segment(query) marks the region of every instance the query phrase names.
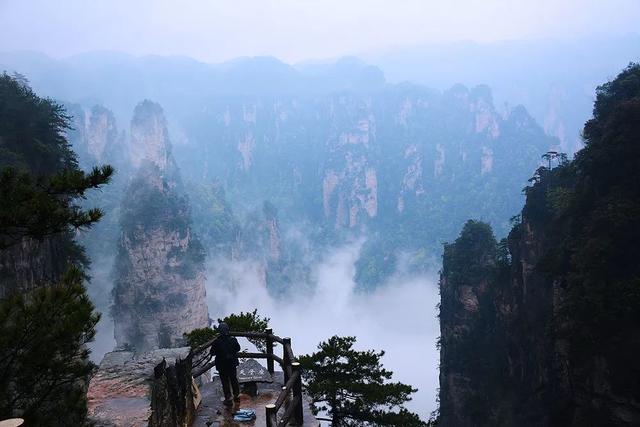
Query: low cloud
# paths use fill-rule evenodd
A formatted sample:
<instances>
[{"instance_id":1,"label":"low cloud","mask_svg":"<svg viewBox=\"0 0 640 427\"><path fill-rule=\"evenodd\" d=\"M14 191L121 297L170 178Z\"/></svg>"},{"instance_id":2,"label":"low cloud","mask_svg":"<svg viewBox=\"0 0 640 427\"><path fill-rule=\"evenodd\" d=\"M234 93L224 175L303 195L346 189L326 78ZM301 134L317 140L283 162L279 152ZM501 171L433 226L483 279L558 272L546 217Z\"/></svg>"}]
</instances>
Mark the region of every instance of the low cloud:
<instances>
[{"instance_id":1,"label":"low cloud","mask_svg":"<svg viewBox=\"0 0 640 427\"><path fill-rule=\"evenodd\" d=\"M210 315L215 319L233 313L257 309L261 315L271 318L270 324L277 335L291 337L295 354L312 353L319 343L333 335L352 335L357 337L357 348L382 350L386 352L383 360L385 367L393 371L395 380L410 384L419 389L409 407L426 419L435 408L438 383L438 352L435 345L439 332L436 308L438 300L436 273L417 276L406 275L400 270L383 286L369 293L356 292L354 280L355 266L363 241L356 241L331 251L313 267L312 284L301 284L299 290L292 290L289 295L280 300L270 296L263 284L263 270L258 262L217 259L209 264L207 293Z\"/></svg>"},{"instance_id":2,"label":"low cloud","mask_svg":"<svg viewBox=\"0 0 640 427\"><path fill-rule=\"evenodd\" d=\"M91 351L91 360L95 363L99 363L102 359L104 354L113 350L116 344L114 336L114 321L110 314L111 296L111 291L113 287L113 281L111 275L112 268L115 257L111 256L108 257L96 257L92 264L89 272L91 280L88 286L88 293L97 311L101 313L101 319L96 328L95 340L88 345Z\"/></svg>"}]
</instances>

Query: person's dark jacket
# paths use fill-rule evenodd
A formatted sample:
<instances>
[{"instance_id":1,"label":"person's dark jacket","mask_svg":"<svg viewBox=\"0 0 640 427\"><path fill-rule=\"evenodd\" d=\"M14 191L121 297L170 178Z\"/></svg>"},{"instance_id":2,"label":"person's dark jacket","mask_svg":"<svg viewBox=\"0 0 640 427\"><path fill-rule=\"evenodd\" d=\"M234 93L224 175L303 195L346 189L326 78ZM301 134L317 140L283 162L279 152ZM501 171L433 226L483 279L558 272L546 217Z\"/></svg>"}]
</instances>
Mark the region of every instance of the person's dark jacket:
<instances>
[{"instance_id":1,"label":"person's dark jacket","mask_svg":"<svg viewBox=\"0 0 640 427\"><path fill-rule=\"evenodd\" d=\"M239 365L238 354L240 350L240 346L236 338L225 334L226 335L220 335L213 343L211 349L211 353L215 358L215 365L217 370L232 370Z\"/></svg>"}]
</instances>

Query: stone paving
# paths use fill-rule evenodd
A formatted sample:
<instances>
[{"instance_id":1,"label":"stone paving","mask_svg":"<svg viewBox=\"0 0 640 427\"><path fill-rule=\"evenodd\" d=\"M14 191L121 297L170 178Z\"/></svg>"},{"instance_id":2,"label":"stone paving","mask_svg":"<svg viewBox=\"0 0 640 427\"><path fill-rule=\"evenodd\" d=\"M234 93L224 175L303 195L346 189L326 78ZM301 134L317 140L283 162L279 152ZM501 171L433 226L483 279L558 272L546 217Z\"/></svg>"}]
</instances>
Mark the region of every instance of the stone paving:
<instances>
[{"instance_id":1,"label":"stone paving","mask_svg":"<svg viewBox=\"0 0 640 427\"><path fill-rule=\"evenodd\" d=\"M227 408L222 404L223 398L222 389L219 378L215 377L213 381L201 387L202 401L198 409L194 427L235 427L252 426L261 427L266 425L265 414L265 405L275 402L283 385L283 372L275 372L273 383L258 383L258 394L255 398L245 394L240 395L241 401L235 404L233 408ZM254 409L257 417L253 422L233 422L233 413L239 409ZM304 405L304 427L319 426L311 412L308 403Z\"/></svg>"}]
</instances>

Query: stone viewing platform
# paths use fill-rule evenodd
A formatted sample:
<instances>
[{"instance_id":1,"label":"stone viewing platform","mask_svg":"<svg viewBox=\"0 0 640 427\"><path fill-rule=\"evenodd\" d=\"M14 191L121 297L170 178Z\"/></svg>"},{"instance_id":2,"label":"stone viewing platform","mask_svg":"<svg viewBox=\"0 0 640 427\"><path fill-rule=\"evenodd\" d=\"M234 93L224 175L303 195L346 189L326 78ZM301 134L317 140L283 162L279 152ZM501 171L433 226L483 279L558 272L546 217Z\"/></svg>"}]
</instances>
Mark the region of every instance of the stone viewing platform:
<instances>
[{"instance_id":1,"label":"stone viewing platform","mask_svg":"<svg viewBox=\"0 0 640 427\"><path fill-rule=\"evenodd\" d=\"M174 366L177 360L186 360L189 354L189 347L170 349L159 349L138 356L129 351L115 351L106 354L101 362L97 373L90 381L88 392L88 406L89 418L98 427L143 427L159 425L151 420L152 414L153 386L158 383L155 379L156 368L165 360L166 366ZM239 378L242 390L240 402L229 408L223 405L222 387L214 369L213 381L205 383L199 391L193 383L193 408L195 412L192 422L194 427L205 427L266 426L265 406L273 403L278 399L284 384L284 373L279 371L271 375L255 359L246 359L239 368ZM233 422L233 413L240 409L253 409L256 413L256 419L251 422ZM310 410L309 403L304 403L304 426L317 426L317 422ZM164 407L156 402L155 408Z\"/></svg>"},{"instance_id":2,"label":"stone viewing platform","mask_svg":"<svg viewBox=\"0 0 640 427\"><path fill-rule=\"evenodd\" d=\"M202 422L209 426L214 425L226 426L237 425L231 420L236 410L254 410L258 418L252 422L269 427L299 426L315 424L309 411L310 407L307 399L303 392L301 367L292 350L291 338L274 335L272 329L268 328L263 332L230 332L229 336L242 337L264 343L264 352L250 352L242 351L238 353L241 362L238 368L238 380L245 384L245 393L249 398L236 407L226 411L221 406L221 396L210 395L209 391L203 401L211 408L206 414L200 413ZM207 374L215 365L215 360L212 356L212 346L217 338L214 338L193 349L190 354L193 365L192 373L195 379ZM266 359L266 371L257 361L252 359ZM281 356L275 354L274 347L280 344ZM281 368L281 375L276 373L275 367L276 362ZM211 389L213 393L220 393L222 386Z\"/></svg>"},{"instance_id":3,"label":"stone viewing platform","mask_svg":"<svg viewBox=\"0 0 640 427\"><path fill-rule=\"evenodd\" d=\"M231 408L224 406L220 381L214 370L215 362L211 355L212 340L194 349L188 347L154 350L139 354L125 350L113 351L105 355L95 375L91 378L88 389L88 419L97 427L121 427L222 426L226 427L246 425L274 427L289 426L317 426L308 397L304 395L302 387L302 370L291 349L291 339L278 337L269 329L264 332L231 332L231 335L264 340L266 352L239 352L241 364L237 369L241 389L240 400ZM256 418L249 421L234 421L234 413L241 410L254 410ZM273 350L276 343L281 344L282 356L276 355ZM265 367L255 359L267 359ZM281 367L282 371L275 371L275 362Z\"/></svg>"},{"instance_id":4,"label":"stone viewing platform","mask_svg":"<svg viewBox=\"0 0 640 427\"><path fill-rule=\"evenodd\" d=\"M218 377L214 375L214 380L204 385L201 390L202 402L198 408L196 417L193 427L234 427L251 426L260 427L268 425L265 416L265 406L276 401L282 389L284 382L283 372L275 372L273 376L273 382L257 382L257 396L244 393L240 394L240 402L235 404L233 408L227 408L222 403L223 399L222 388ZM233 422L233 413L240 409L253 409L256 413L256 419L251 422ZM304 427L317 427L319 423L310 411L309 401L304 403Z\"/></svg>"}]
</instances>

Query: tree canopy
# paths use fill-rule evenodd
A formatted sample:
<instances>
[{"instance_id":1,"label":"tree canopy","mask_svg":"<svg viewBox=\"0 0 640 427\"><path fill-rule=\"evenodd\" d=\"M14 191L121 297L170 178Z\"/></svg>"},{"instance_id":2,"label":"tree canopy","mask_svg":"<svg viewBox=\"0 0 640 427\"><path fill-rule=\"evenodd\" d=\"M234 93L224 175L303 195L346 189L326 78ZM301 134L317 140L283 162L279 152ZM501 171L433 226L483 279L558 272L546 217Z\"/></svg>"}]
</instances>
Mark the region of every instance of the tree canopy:
<instances>
[{"instance_id":1,"label":"tree canopy","mask_svg":"<svg viewBox=\"0 0 640 427\"><path fill-rule=\"evenodd\" d=\"M640 325L640 268L638 262L640 255L640 155L640 64L631 64L614 79L598 88L593 117L586 123L583 133L585 148L578 153L572 163L553 170L545 181L539 183L536 190L545 194L546 216L555 245L545 256L541 268L561 280L568 292L562 308L562 314L580 321L570 322L558 331L570 341L572 358L579 364L596 353L610 361L612 379L622 389L633 390L639 375L629 375L627 367L635 365L633 359L640 349L640 343L637 338ZM628 346L626 351L620 351L621 342Z\"/></svg>"},{"instance_id":2,"label":"tree canopy","mask_svg":"<svg viewBox=\"0 0 640 427\"><path fill-rule=\"evenodd\" d=\"M90 227L102 217L102 210L95 208L86 210L79 206L87 191L108 183L114 170L108 165L94 168L89 174L80 170L66 137L70 119L59 104L49 99L40 98L30 89L27 80L20 76L12 76L0 74L0 264L2 271L0 278L0 369L0 419L18 416L25 418L29 425L84 425L86 421L86 384L94 368L86 344L94 338L96 325L100 317L86 294L83 251L74 241L72 231ZM6 261L17 254L27 261L25 274L17 275L15 264ZM17 283L29 276L36 282L31 284ZM35 272L37 267L38 263L46 272ZM57 243L46 245L44 241Z\"/></svg>"},{"instance_id":3,"label":"tree canopy","mask_svg":"<svg viewBox=\"0 0 640 427\"><path fill-rule=\"evenodd\" d=\"M59 283L48 287L41 287L25 295L16 293L0 301L0 418L22 416L32 425L81 425L86 415L86 398L82 382L87 381L95 366L89 362L89 351L85 345L93 340L100 315L96 313L83 284L83 275L80 269L71 268Z\"/></svg>"},{"instance_id":4,"label":"tree canopy","mask_svg":"<svg viewBox=\"0 0 640 427\"><path fill-rule=\"evenodd\" d=\"M89 174L79 170L76 158L64 134L69 128L69 119L61 106L52 100L40 98L32 91L23 79L17 79L4 73L0 78L0 201L0 250L19 242L25 237L37 239L70 230L89 227L102 218L102 211L97 208L83 210L76 201L84 198L87 190L98 188L108 183L114 171L110 165L95 167Z\"/></svg>"},{"instance_id":5,"label":"tree canopy","mask_svg":"<svg viewBox=\"0 0 640 427\"><path fill-rule=\"evenodd\" d=\"M381 359L384 355L383 351L358 351L353 348L357 338L334 336L318 345L318 351L310 355L301 356L299 360L301 364L306 391L314 404L312 408L315 414L325 413L332 418L332 426L427 426L417 415L408 411L404 405L417 390L410 386L399 382L389 382L393 374L382 366Z\"/></svg>"},{"instance_id":6,"label":"tree canopy","mask_svg":"<svg viewBox=\"0 0 640 427\"><path fill-rule=\"evenodd\" d=\"M250 312L240 312L240 314L233 313L222 319L218 319L218 323L226 323L232 332L265 332L269 325L270 318L262 317L256 309ZM208 327L206 328L200 328L184 334L188 344L194 348L199 346L213 339L217 336L217 331L213 328ZM249 339L256 347L259 350L264 352L266 349L265 343L261 340L257 339Z\"/></svg>"},{"instance_id":7,"label":"tree canopy","mask_svg":"<svg viewBox=\"0 0 640 427\"><path fill-rule=\"evenodd\" d=\"M528 420L556 425L614 425L635 416L620 409L636 398L640 375L637 359L640 348L640 245L640 64L631 64L614 79L598 88L593 117L586 123L583 134L585 146L570 162L560 153L551 151L543 156L546 165L539 167L525 190L526 203L507 239L508 245L496 242L488 225L469 220L454 244L445 245L441 284L441 411L443 422L458 425L463 418L477 425L531 424ZM464 288L473 289L473 310L465 309Z\"/></svg>"}]
</instances>

